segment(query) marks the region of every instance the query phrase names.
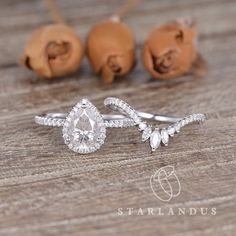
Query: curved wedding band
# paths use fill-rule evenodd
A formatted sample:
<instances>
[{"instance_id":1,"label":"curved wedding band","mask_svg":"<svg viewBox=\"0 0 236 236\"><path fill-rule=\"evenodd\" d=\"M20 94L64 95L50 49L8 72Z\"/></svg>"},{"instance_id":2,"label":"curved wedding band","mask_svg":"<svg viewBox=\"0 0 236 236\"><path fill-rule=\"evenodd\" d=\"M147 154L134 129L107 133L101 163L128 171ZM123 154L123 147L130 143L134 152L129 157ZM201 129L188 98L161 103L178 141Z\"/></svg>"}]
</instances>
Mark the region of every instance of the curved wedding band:
<instances>
[{"instance_id":1,"label":"curved wedding band","mask_svg":"<svg viewBox=\"0 0 236 236\"><path fill-rule=\"evenodd\" d=\"M104 142L106 137L106 128L125 128L133 126L138 126L139 130L142 134L142 142L149 141L152 151L155 151L161 144L168 145L169 140L169 136L173 136L174 134L179 132L181 127L193 122L201 122L205 120L205 115L201 114L193 114L189 116L181 118L177 117L167 116L137 111L134 109L127 103L117 98L109 97L104 100L105 106L115 111L117 111L122 114L101 114L93 104L87 99L83 99L73 107L73 109L68 113L49 113L43 116L35 116L35 122L42 125L51 126L63 127L63 137L66 145L75 152L83 154L93 152L100 148ZM143 121L143 119L164 122L170 122L174 124L162 129L156 128L152 129L152 126Z\"/></svg>"}]
</instances>

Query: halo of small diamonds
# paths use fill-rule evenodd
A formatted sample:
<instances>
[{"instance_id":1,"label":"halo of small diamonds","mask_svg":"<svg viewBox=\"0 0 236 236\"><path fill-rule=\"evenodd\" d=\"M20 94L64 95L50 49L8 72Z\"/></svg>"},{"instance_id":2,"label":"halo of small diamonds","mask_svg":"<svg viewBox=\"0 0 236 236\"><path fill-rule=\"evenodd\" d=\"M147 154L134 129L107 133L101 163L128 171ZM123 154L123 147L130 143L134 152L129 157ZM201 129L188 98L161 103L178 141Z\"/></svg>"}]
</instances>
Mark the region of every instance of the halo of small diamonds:
<instances>
[{"instance_id":1,"label":"halo of small diamonds","mask_svg":"<svg viewBox=\"0 0 236 236\"><path fill-rule=\"evenodd\" d=\"M84 154L93 152L100 148L104 141L106 137L106 128L102 116L94 105L85 98L74 107L67 117L65 122L63 126L63 136L65 144L72 150L77 153Z\"/></svg>"}]
</instances>

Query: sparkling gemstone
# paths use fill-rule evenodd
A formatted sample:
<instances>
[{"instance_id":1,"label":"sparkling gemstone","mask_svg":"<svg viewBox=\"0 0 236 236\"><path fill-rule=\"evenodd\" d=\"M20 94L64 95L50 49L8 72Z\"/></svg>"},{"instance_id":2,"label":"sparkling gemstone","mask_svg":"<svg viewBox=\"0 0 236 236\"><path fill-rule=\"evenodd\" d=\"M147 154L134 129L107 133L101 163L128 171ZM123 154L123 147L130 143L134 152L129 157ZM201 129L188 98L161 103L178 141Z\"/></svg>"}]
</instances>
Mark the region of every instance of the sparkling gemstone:
<instances>
[{"instance_id":1,"label":"sparkling gemstone","mask_svg":"<svg viewBox=\"0 0 236 236\"><path fill-rule=\"evenodd\" d=\"M175 132L178 133L180 132L181 124L179 123L178 122L175 126Z\"/></svg>"},{"instance_id":2,"label":"sparkling gemstone","mask_svg":"<svg viewBox=\"0 0 236 236\"><path fill-rule=\"evenodd\" d=\"M186 120L184 119L180 122L180 126L183 127L187 124Z\"/></svg>"},{"instance_id":3,"label":"sparkling gemstone","mask_svg":"<svg viewBox=\"0 0 236 236\"><path fill-rule=\"evenodd\" d=\"M95 106L94 106L87 100L84 99L74 107L68 116L65 123L63 127L63 135L65 142L69 148L76 152L81 153L88 153L93 152L100 148L100 147L104 142L106 135L106 131L104 122L101 115L98 111Z\"/></svg>"},{"instance_id":4,"label":"sparkling gemstone","mask_svg":"<svg viewBox=\"0 0 236 236\"><path fill-rule=\"evenodd\" d=\"M143 122L139 124L139 130L142 131L146 129L147 125L145 122Z\"/></svg>"},{"instance_id":5,"label":"sparkling gemstone","mask_svg":"<svg viewBox=\"0 0 236 236\"><path fill-rule=\"evenodd\" d=\"M175 130L176 129L172 126L170 126L167 131L170 136L174 136Z\"/></svg>"},{"instance_id":6,"label":"sparkling gemstone","mask_svg":"<svg viewBox=\"0 0 236 236\"><path fill-rule=\"evenodd\" d=\"M192 123L193 121L194 120L192 115L190 115L189 118L189 123Z\"/></svg>"},{"instance_id":7,"label":"sparkling gemstone","mask_svg":"<svg viewBox=\"0 0 236 236\"><path fill-rule=\"evenodd\" d=\"M158 129L155 129L152 133L150 137L150 145L152 149L152 151L155 151L160 145L161 141L161 137L160 133Z\"/></svg>"},{"instance_id":8,"label":"sparkling gemstone","mask_svg":"<svg viewBox=\"0 0 236 236\"><path fill-rule=\"evenodd\" d=\"M169 136L166 129L162 129L161 132L161 138L162 142L164 145L168 145L169 140Z\"/></svg>"},{"instance_id":9,"label":"sparkling gemstone","mask_svg":"<svg viewBox=\"0 0 236 236\"><path fill-rule=\"evenodd\" d=\"M142 137L142 141L144 142L150 138L152 132L152 128L149 126L148 126L143 130Z\"/></svg>"}]
</instances>

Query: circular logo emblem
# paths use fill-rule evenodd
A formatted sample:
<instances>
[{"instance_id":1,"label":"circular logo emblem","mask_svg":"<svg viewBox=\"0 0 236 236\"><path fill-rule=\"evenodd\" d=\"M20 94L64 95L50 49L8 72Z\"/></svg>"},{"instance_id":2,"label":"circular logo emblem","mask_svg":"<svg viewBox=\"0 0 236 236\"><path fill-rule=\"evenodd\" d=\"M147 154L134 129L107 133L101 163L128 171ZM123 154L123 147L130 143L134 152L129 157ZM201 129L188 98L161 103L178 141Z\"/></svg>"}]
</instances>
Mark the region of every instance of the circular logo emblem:
<instances>
[{"instance_id":1,"label":"circular logo emblem","mask_svg":"<svg viewBox=\"0 0 236 236\"><path fill-rule=\"evenodd\" d=\"M150 178L150 185L154 195L160 200L163 201L167 202L171 200L172 198L176 197L180 194L181 190L181 186L178 178L176 174L175 175L175 170L173 166L166 166L157 170Z\"/></svg>"}]
</instances>

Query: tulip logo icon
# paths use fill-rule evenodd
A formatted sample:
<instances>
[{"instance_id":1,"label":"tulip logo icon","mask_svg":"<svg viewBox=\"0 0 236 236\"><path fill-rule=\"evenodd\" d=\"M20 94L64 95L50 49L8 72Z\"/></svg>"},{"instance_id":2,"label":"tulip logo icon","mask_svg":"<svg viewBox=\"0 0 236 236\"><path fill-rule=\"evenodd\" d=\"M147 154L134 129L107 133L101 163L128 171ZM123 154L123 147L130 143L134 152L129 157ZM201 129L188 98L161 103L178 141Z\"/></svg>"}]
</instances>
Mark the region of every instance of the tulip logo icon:
<instances>
[{"instance_id":1,"label":"tulip logo icon","mask_svg":"<svg viewBox=\"0 0 236 236\"><path fill-rule=\"evenodd\" d=\"M176 174L175 175L175 171L174 167L169 165L161 168L156 171L150 178L150 185L154 195L160 200L166 202L170 201L172 198L176 197L180 194L181 190L181 186L178 178Z\"/></svg>"}]
</instances>

